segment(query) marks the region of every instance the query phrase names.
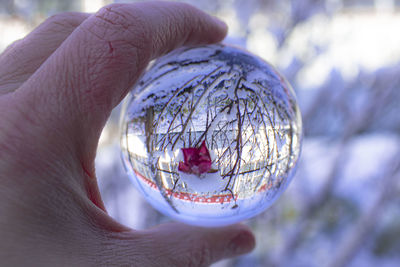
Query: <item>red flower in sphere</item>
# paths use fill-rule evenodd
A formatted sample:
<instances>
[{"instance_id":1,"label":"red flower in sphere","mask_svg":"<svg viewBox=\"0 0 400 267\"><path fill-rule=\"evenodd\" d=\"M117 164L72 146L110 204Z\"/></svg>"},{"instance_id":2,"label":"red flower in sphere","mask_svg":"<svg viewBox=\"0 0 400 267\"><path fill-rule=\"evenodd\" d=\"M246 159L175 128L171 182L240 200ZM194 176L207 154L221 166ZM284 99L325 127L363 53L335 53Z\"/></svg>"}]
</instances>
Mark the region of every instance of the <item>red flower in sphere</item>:
<instances>
[{"instance_id":1,"label":"red flower in sphere","mask_svg":"<svg viewBox=\"0 0 400 267\"><path fill-rule=\"evenodd\" d=\"M186 173L199 175L205 173L212 172L211 167L212 162L208 148L207 149L206 145L204 140L199 148L181 148L184 158L184 162L179 162L178 170Z\"/></svg>"}]
</instances>

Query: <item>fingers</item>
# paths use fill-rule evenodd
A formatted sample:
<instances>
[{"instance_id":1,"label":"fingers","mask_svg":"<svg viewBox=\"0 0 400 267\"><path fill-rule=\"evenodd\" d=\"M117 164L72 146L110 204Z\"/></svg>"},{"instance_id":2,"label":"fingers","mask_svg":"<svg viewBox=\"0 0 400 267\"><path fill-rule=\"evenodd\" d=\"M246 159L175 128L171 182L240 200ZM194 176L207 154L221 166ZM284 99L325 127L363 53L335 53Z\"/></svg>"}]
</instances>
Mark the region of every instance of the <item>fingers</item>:
<instances>
[{"instance_id":1,"label":"fingers","mask_svg":"<svg viewBox=\"0 0 400 267\"><path fill-rule=\"evenodd\" d=\"M116 251L108 251L112 255L119 255L119 259L115 258L115 263L123 258L125 264L137 262L139 254L141 259L141 266L208 266L213 263L222 259L234 257L250 252L255 246L255 238L249 228L243 225L235 225L222 228L201 228L177 223L161 225L156 228L140 232L136 232L135 236L132 240L121 238L115 241L116 245L113 246ZM103 256L109 257L107 254Z\"/></svg>"},{"instance_id":2,"label":"fingers","mask_svg":"<svg viewBox=\"0 0 400 267\"><path fill-rule=\"evenodd\" d=\"M89 161L93 159L100 133L111 111L123 98L147 65L150 60L176 47L186 44L194 44L218 42L226 35L226 28L223 24L206 14L186 4L162 2L146 2L133 4L113 4L104 8L84 21L41 66L16 93L24 106L35 110L35 115L43 128L51 129L52 133L63 133L68 139L75 138L75 144L69 144L78 149L78 154L89 154Z\"/></svg>"},{"instance_id":3,"label":"fingers","mask_svg":"<svg viewBox=\"0 0 400 267\"><path fill-rule=\"evenodd\" d=\"M0 56L0 95L14 91L32 75L39 67L60 45L72 32L78 26L90 15L83 13L60 13L48 19L27 36L20 40L15 42L6 49Z\"/></svg>"},{"instance_id":4,"label":"fingers","mask_svg":"<svg viewBox=\"0 0 400 267\"><path fill-rule=\"evenodd\" d=\"M47 114L51 108L66 111L58 114L62 119L65 126L64 116L74 116L74 121L81 120L88 124L85 118L93 122L99 121L100 116L102 122L90 126L100 128L113 107L118 104L141 73L150 60L176 47L186 44L194 44L216 42L222 39L225 34L225 28L218 24L206 14L185 4L161 2L149 2L134 4L113 4L102 9L97 13L86 20L75 30L61 46L42 66L22 88L39 107L43 103Z\"/></svg>"},{"instance_id":5,"label":"fingers","mask_svg":"<svg viewBox=\"0 0 400 267\"><path fill-rule=\"evenodd\" d=\"M102 207L95 178L94 161L100 133L111 111L124 97L147 65L150 60L176 47L186 44L196 44L218 42L226 35L226 27L208 15L186 4L162 2L144 2L133 4L112 4L102 9L82 22L19 88L10 96L17 101L15 108L22 119L29 122L29 127L25 124L21 130L30 143L41 148L34 150L36 156L31 162L38 168L56 168L58 161L67 164L76 172L75 179L94 203ZM52 155L51 161L46 160L46 155Z\"/></svg>"}]
</instances>

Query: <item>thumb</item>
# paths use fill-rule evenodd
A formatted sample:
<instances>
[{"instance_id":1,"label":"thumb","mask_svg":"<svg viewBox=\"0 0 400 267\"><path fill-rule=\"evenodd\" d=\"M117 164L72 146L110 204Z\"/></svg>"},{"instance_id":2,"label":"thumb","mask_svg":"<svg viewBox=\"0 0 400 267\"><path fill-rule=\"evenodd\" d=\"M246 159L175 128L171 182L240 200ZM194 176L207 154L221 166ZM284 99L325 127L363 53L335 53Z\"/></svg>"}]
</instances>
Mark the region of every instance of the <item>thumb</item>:
<instances>
[{"instance_id":1,"label":"thumb","mask_svg":"<svg viewBox=\"0 0 400 267\"><path fill-rule=\"evenodd\" d=\"M149 254L149 259L152 259L149 265L153 266L151 262L161 264L163 266L208 266L213 263L222 259L236 256L250 252L255 247L255 240L254 236L248 227L239 224L222 228L203 228L186 225L178 223L172 223L161 225L152 229L141 232L143 241Z\"/></svg>"}]
</instances>

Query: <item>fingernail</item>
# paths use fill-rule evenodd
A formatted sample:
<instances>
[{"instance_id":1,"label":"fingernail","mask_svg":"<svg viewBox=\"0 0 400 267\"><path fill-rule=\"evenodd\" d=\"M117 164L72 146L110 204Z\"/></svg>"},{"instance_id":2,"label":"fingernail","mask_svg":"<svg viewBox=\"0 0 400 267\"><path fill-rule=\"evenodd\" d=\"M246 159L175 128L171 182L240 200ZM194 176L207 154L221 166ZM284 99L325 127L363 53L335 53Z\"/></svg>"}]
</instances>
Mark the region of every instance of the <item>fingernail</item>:
<instances>
[{"instance_id":1,"label":"fingernail","mask_svg":"<svg viewBox=\"0 0 400 267\"><path fill-rule=\"evenodd\" d=\"M253 250L255 246L255 239L252 233L248 231L242 231L230 241L228 248L229 249L231 254L234 255L244 254L249 252Z\"/></svg>"}]
</instances>

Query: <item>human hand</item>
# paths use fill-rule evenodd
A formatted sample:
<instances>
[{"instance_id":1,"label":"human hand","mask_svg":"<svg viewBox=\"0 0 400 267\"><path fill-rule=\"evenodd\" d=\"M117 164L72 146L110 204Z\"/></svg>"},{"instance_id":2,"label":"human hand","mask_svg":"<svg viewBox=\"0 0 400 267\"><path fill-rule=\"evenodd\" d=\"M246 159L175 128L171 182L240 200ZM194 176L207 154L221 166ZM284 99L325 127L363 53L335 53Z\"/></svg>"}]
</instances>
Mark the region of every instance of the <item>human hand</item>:
<instances>
[{"instance_id":1,"label":"human hand","mask_svg":"<svg viewBox=\"0 0 400 267\"><path fill-rule=\"evenodd\" d=\"M248 228L242 225L236 225L223 228L208 229L173 223L142 231L133 230L116 222L106 213L98 190L94 167L94 159L100 134L111 111L123 98L151 60L181 45L219 42L226 35L226 25L186 4L160 2L136 4L117 4L109 5L93 15L78 13L67 13L56 15L46 21L26 37L10 46L0 57L0 259L2 266L103 266L205 266L221 259L249 252L254 246L254 237Z\"/></svg>"}]
</instances>

